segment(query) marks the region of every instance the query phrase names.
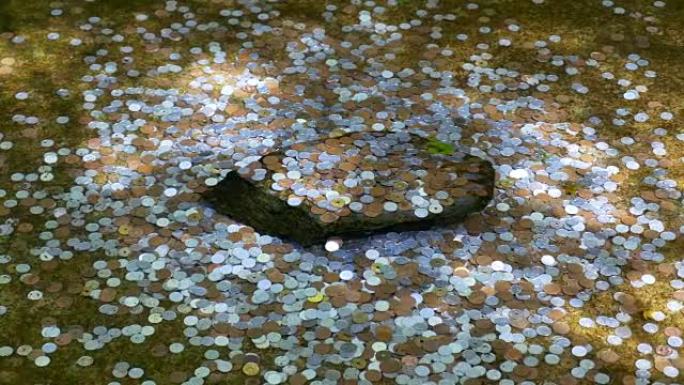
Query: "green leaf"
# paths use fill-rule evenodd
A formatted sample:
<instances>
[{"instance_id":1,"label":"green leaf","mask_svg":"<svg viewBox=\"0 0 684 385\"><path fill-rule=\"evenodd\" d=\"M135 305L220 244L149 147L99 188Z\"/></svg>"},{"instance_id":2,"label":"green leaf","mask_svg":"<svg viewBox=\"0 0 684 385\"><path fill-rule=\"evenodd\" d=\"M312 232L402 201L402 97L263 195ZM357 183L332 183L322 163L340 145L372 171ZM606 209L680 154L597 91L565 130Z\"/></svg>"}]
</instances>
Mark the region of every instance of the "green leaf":
<instances>
[{"instance_id":1,"label":"green leaf","mask_svg":"<svg viewBox=\"0 0 684 385\"><path fill-rule=\"evenodd\" d=\"M430 137L426 145L426 149L430 154L451 155L455 152L455 148L452 144L441 141L433 137Z\"/></svg>"}]
</instances>

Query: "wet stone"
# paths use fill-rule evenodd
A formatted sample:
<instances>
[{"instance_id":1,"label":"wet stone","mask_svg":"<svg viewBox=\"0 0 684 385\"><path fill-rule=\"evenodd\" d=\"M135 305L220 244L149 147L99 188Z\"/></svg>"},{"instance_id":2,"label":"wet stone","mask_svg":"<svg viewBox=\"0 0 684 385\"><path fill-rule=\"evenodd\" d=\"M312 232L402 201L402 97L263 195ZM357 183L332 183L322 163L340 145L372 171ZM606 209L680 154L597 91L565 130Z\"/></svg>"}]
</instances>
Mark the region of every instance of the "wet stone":
<instances>
[{"instance_id":1,"label":"wet stone","mask_svg":"<svg viewBox=\"0 0 684 385\"><path fill-rule=\"evenodd\" d=\"M423 230L438 226L446 226L462 221L468 214L482 210L492 198L494 183L494 169L488 161L456 151L446 144L421 136L405 132L393 133L361 132L322 140L295 144L288 148L269 153L250 162L230 173L205 195L216 210L252 227L259 232L288 238L306 246L320 243L331 237L354 237L389 231Z\"/></svg>"}]
</instances>

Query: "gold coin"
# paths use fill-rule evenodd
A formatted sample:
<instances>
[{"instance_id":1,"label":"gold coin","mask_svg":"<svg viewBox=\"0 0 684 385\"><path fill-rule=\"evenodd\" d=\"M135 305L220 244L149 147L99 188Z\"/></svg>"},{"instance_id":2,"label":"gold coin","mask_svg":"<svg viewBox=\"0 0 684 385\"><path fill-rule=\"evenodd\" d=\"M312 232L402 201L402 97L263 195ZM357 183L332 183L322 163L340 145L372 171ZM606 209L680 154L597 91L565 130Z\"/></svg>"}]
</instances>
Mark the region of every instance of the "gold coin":
<instances>
[{"instance_id":1,"label":"gold coin","mask_svg":"<svg viewBox=\"0 0 684 385\"><path fill-rule=\"evenodd\" d=\"M242 368L243 373L248 376L255 376L259 374L260 370L259 366L257 363L253 362L247 362Z\"/></svg>"}]
</instances>

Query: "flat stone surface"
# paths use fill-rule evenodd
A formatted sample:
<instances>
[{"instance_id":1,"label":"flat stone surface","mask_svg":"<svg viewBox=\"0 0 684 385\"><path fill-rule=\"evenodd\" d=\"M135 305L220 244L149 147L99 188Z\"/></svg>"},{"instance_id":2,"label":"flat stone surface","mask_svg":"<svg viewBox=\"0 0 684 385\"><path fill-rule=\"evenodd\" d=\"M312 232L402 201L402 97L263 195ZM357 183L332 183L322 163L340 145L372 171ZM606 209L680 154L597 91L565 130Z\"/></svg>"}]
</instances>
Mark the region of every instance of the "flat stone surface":
<instances>
[{"instance_id":1,"label":"flat stone surface","mask_svg":"<svg viewBox=\"0 0 684 385\"><path fill-rule=\"evenodd\" d=\"M217 210L264 233L288 238L305 245L319 243L332 236L359 236L377 232L427 229L436 225L447 225L457 222L470 213L481 210L491 200L494 183L494 172L490 163L479 158L456 153L451 154L435 153L435 141L406 133L355 133L341 137L296 144L289 149L270 153L235 172L231 172L207 195Z\"/></svg>"}]
</instances>

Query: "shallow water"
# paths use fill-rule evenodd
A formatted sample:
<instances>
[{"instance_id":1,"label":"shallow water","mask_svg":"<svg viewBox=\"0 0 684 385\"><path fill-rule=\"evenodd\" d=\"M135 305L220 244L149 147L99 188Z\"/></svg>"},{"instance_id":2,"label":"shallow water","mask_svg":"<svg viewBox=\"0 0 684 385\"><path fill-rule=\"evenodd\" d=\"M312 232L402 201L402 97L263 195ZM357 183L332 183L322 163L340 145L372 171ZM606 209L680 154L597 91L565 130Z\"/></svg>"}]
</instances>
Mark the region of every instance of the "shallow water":
<instances>
[{"instance_id":1,"label":"shallow water","mask_svg":"<svg viewBox=\"0 0 684 385\"><path fill-rule=\"evenodd\" d=\"M683 1L614 1L350 2L118 1L7 1L0 3L0 371L0 384L63 384L277 383L558 383L638 384L682 382L682 310L682 147L681 118ZM459 150L492 160L497 170L497 193L490 207L455 227L415 233L390 234L305 249L246 227L214 212L199 196L225 173L246 165L245 157L297 142L368 130L419 131Z\"/></svg>"}]
</instances>

